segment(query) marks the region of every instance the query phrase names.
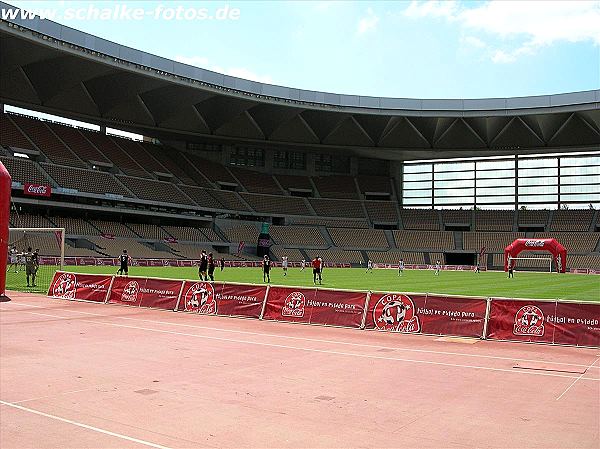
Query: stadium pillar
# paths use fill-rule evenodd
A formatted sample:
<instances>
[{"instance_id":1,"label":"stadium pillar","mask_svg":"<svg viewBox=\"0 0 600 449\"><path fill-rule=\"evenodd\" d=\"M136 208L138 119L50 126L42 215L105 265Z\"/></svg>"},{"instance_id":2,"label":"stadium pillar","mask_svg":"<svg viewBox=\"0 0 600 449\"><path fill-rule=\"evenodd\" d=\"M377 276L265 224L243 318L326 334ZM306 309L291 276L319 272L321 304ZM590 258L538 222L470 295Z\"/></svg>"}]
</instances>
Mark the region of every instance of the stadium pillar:
<instances>
[{"instance_id":1,"label":"stadium pillar","mask_svg":"<svg viewBox=\"0 0 600 449\"><path fill-rule=\"evenodd\" d=\"M11 177L8 171L0 161L0 296L5 296L6 278L6 271L8 247L9 235L9 217L10 211L11 183Z\"/></svg>"}]
</instances>

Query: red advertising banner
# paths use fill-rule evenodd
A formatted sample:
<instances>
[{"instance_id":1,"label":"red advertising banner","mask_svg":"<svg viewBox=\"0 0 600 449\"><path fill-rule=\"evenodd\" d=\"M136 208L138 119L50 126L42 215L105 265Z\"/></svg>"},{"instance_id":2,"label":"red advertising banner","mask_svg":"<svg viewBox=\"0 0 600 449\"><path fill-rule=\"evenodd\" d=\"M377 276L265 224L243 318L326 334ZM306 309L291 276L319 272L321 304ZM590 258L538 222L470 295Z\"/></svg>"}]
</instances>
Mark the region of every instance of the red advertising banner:
<instances>
[{"instance_id":1,"label":"red advertising banner","mask_svg":"<svg viewBox=\"0 0 600 449\"><path fill-rule=\"evenodd\" d=\"M365 328L402 333L418 333L457 336L482 337L484 326L487 303L486 299L421 295L409 295L398 293L378 293L371 295L366 319Z\"/></svg>"},{"instance_id":2,"label":"red advertising banner","mask_svg":"<svg viewBox=\"0 0 600 449\"><path fill-rule=\"evenodd\" d=\"M567 303L563 302L513 300L502 299L492 299L488 325L487 338L492 339L563 344L581 346L591 346L600 347L600 304Z\"/></svg>"},{"instance_id":3,"label":"red advertising banner","mask_svg":"<svg viewBox=\"0 0 600 449\"><path fill-rule=\"evenodd\" d=\"M55 298L74 300L83 300L97 302L104 302L106 298L112 278L112 275L77 274L57 271L54 276L49 288L48 296Z\"/></svg>"},{"instance_id":4,"label":"red advertising banner","mask_svg":"<svg viewBox=\"0 0 600 449\"><path fill-rule=\"evenodd\" d=\"M175 309L183 281L179 280L158 279L125 277L115 277L108 301L110 303L118 303L133 306L137 306L173 310Z\"/></svg>"},{"instance_id":5,"label":"red advertising banner","mask_svg":"<svg viewBox=\"0 0 600 449\"><path fill-rule=\"evenodd\" d=\"M293 322L360 328L366 300L366 293L356 292L279 287L270 287L263 319Z\"/></svg>"},{"instance_id":6,"label":"red advertising banner","mask_svg":"<svg viewBox=\"0 0 600 449\"><path fill-rule=\"evenodd\" d=\"M23 192L25 195L34 196L51 197L51 186L47 185L34 184L30 183L25 183Z\"/></svg>"},{"instance_id":7,"label":"red advertising banner","mask_svg":"<svg viewBox=\"0 0 600 449\"><path fill-rule=\"evenodd\" d=\"M238 285L218 283L213 283L202 281L186 281L182 293L178 308L179 311L185 311L194 313L231 316L242 316L246 317L259 318L266 292L266 286L246 285Z\"/></svg>"}]
</instances>

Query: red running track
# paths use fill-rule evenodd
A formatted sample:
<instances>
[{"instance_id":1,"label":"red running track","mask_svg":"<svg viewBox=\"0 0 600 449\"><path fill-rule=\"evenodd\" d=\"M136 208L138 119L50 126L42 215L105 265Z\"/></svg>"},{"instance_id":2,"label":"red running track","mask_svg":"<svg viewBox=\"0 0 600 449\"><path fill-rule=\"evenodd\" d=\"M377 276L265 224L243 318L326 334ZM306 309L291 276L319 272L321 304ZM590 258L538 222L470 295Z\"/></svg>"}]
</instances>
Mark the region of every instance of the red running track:
<instances>
[{"instance_id":1,"label":"red running track","mask_svg":"<svg viewBox=\"0 0 600 449\"><path fill-rule=\"evenodd\" d=\"M206 316L89 303L54 300L39 296L11 293L12 301L0 304L0 448L139 448L362 447L399 447L598 448L600 421L600 350L592 349L394 334Z\"/></svg>"}]
</instances>

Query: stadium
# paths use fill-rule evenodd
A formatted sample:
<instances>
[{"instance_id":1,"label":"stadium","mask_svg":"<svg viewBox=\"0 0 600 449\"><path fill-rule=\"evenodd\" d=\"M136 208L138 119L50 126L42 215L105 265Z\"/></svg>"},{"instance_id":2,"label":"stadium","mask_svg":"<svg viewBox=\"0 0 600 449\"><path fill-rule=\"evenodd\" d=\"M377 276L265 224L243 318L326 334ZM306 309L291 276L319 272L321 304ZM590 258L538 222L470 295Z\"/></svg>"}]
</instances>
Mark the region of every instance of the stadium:
<instances>
[{"instance_id":1,"label":"stadium","mask_svg":"<svg viewBox=\"0 0 600 449\"><path fill-rule=\"evenodd\" d=\"M8 300L2 303L1 447L66 447L155 447L598 447L600 326L600 90L522 97L474 99L415 99L336 94L261 83L206 70L144 52L51 21L16 18L0 20L0 162L7 172L0 213L0 266ZM217 263L215 283L197 276L203 250ZM385 440L381 432L404 432L402 422L420 417L404 439ZM204 381L188 382L168 377L174 367ZM130 276L114 276L125 249ZM402 403L399 394L407 382L415 385L414 396ZM48 377L48 385L22 386L28 376ZM264 258L272 262L270 284L263 279ZM545 391L523 408L519 396ZM130 363L137 379L124 381L121 372ZM115 135L111 128L143 137L136 139ZM312 273L318 259L323 283ZM515 323L498 324L503 312ZM29 402L52 395L54 402ZM34 271L28 259L37 248ZM447 316L444 324L427 315ZM236 419L240 429L224 429ZM218 314L258 320L225 319ZM313 327L281 322L336 326ZM119 350L128 338L136 343ZM429 431L432 440L417 439Z\"/></svg>"}]
</instances>

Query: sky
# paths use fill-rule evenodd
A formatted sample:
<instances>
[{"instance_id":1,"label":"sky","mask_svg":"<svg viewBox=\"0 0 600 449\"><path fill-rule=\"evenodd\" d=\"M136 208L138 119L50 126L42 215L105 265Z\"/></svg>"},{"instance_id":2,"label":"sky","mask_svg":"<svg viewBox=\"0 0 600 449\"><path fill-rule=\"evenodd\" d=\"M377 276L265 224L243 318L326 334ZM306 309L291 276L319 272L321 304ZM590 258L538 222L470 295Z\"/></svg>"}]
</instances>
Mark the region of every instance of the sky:
<instances>
[{"instance_id":1,"label":"sky","mask_svg":"<svg viewBox=\"0 0 600 449\"><path fill-rule=\"evenodd\" d=\"M417 98L474 98L540 95L596 89L600 89L600 1L493 1L489 2L443 1L328 2L322 1L285 2L281 1L245 2L137 1L9 1L11 5L34 11L51 12L56 22L144 51L204 68L248 79L292 87L338 93L377 96ZM143 18L135 19L126 15L115 18L124 9L143 9Z\"/></svg>"}]
</instances>

